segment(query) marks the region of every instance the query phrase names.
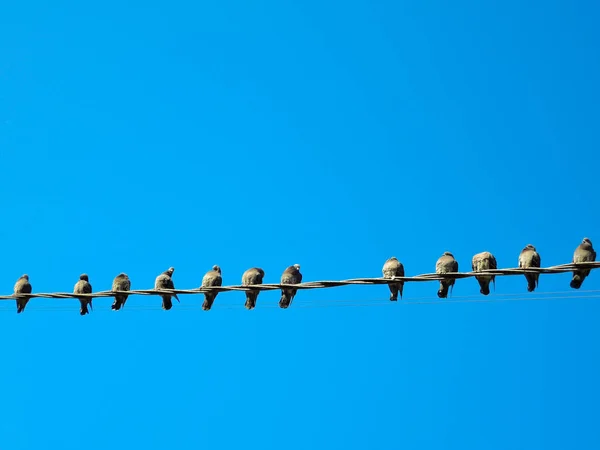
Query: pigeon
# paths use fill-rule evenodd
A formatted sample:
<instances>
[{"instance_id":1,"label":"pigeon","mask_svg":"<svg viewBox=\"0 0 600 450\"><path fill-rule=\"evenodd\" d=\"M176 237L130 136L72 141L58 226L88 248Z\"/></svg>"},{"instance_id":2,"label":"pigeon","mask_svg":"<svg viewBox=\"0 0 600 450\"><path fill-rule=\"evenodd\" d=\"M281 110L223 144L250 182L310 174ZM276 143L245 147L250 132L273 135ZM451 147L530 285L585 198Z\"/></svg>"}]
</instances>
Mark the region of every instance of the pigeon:
<instances>
[{"instance_id":1,"label":"pigeon","mask_svg":"<svg viewBox=\"0 0 600 450\"><path fill-rule=\"evenodd\" d=\"M245 271L242 276L242 286L249 286L262 284L264 276L264 272L263 269L254 267L256 268L251 268ZM246 296L245 309L251 310L255 308L258 296L260 291L256 290L252 291L245 291Z\"/></svg>"},{"instance_id":2,"label":"pigeon","mask_svg":"<svg viewBox=\"0 0 600 450\"><path fill-rule=\"evenodd\" d=\"M75 284L73 294L92 294L92 287L89 281L88 274L80 274L79 281ZM78 297L81 304L80 315L85 315L89 313L87 306L89 305L91 310L93 311L92 302L92 297Z\"/></svg>"},{"instance_id":3,"label":"pigeon","mask_svg":"<svg viewBox=\"0 0 600 450\"><path fill-rule=\"evenodd\" d=\"M541 267L541 258L536 249L532 244L528 244L521 252L518 259L518 268L537 268ZM528 284L527 288L528 292L533 292L538 284L539 277L539 273L526 273L524 274Z\"/></svg>"},{"instance_id":4,"label":"pigeon","mask_svg":"<svg viewBox=\"0 0 600 450\"><path fill-rule=\"evenodd\" d=\"M490 252L484 251L473 256L472 261L472 270L475 272L480 272L483 270L493 269L493 270L497 269L497 263L495 257ZM494 283L495 287L495 275L480 275L475 277L480 285L480 293L484 295L489 295L490 291L489 287L490 281Z\"/></svg>"},{"instance_id":5,"label":"pigeon","mask_svg":"<svg viewBox=\"0 0 600 450\"><path fill-rule=\"evenodd\" d=\"M300 264L296 264L285 269L282 275L280 284L300 284L302 280L302 275L300 272ZM279 306L284 309L288 308L292 304L293 299L297 292L297 289L288 289L282 288L281 291L282 295L279 302Z\"/></svg>"},{"instance_id":6,"label":"pigeon","mask_svg":"<svg viewBox=\"0 0 600 450\"><path fill-rule=\"evenodd\" d=\"M131 283L128 275L124 273L119 273L113 281L112 290L113 292L122 291L129 291L131 287ZM116 294L115 299L111 307L111 309L116 311L121 309L125 304L128 298L128 294Z\"/></svg>"},{"instance_id":7,"label":"pigeon","mask_svg":"<svg viewBox=\"0 0 600 450\"><path fill-rule=\"evenodd\" d=\"M596 253L593 248L591 240L588 238L584 238L579 246L575 250L572 263L593 262L596 260ZM584 280L590 273L590 269L580 269L573 271L573 279L570 283L570 287L576 289L580 288Z\"/></svg>"},{"instance_id":8,"label":"pigeon","mask_svg":"<svg viewBox=\"0 0 600 450\"><path fill-rule=\"evenodd\" d=\"M32 291L32 287L29 281L29 277L27 274L23 274L17 281L14 286L14 295L23 294L30 294ZM17 313L23 312L29 300L29 297L17 297L16 300L17 309Z\"/></svg>"},{"instance_id":9,"label":"pigeon","mask_svg":"<svg viewBox=\"0 0 600 450\"><path fill-rule=\"evenodd\" d=\"M403 264L399 262L397 258L393 256L386 261L382 269L383 277L389 279L395 277L404 277L405 274ZM388 286L391 293L390 301L397 301L399 292L401 299L403 292L404 281L400 281L395 283L389 283Z\"/></svg>"},{"instance_id":10,"label":"pigeon","mask_svg":"<svg viewBox=\"0 0 600 450\"><path fill-rule=\"evenodd\" d=\"M171 266L170 268L158 276L155 281L155 290L168 289L175 289L174 284L172 278L171 278L175 269ZM172 302L171 298L174 296L179 303L179 300L176 294L160 294L162 298L162 310L170 310L172 307Z\"/></svg>"},{"instance_id":11,"label":"pigeon","mask_svg":"<svg viewBox=\"0 0 600 450\"><path fill-rule=\"evenodd\" d=\"M219 286L223 285L222 284L221 268L217 265L214 265L211 270L207 272L204 276L202 280L202 287ZM210 310L215 299L218 294L218 292L212 290L204 293L205 299L202 305L202 309L206 311Z\"/></svg>"},{"instance_id":12,"label":"pigeon","mask_svg":"<svg viewBox=\"0 0 600 450\"><path fill-rule=\"evenodd\" d=\"M458 263L455 259L452 253L448 252L444 252L442 256L437 260L436 265L436 274L442 274L454 272L458 272ZM440 287L437 293L439 298L447 298L449 288L453 287L455 283L455 279L450 278L440 280Z\"/></svg>"}]
</instances>

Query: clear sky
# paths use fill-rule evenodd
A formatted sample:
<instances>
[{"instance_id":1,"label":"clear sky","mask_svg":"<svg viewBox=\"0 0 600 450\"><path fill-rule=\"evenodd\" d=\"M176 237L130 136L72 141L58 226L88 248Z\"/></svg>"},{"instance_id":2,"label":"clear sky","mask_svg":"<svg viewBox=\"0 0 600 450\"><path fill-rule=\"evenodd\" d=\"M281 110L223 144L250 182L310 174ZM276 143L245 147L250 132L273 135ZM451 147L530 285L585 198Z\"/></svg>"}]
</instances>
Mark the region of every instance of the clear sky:
<instances>
[{"instance_id":1,"label":"clear sky","mask_svg":"<svg viewBox=\"0 0 600 450\"><path fill-rule=\"evenodd\" d=\"M452 251L465 271L474 253L493 251L500 267L515 267L520 250L529 242L538 247L544 266L567 263L584 235L600 246L598 183L600 103L599 8L596 2L310 1L108 2L5 2L0 11L0 98L1 224L0 293L9 295L19 275L29 273L34 292L71 291L81 272L88 272L94 291L110 289L114 275L127 271L135 289L152 288L156 275L173 265L176 288L195 288L214 263L222 267L224 284L238 284L247 267L263 267L266 282L277 282L285 266L300 263L305 281L380 276L383 262L394 254L404 263L408 275L431 272L443 251ZM245 311L243 293L222 293L209 313L200 310L201 296L182 296L169 312L160 310L160 297L131 297L122 312L110 311L111 299L96 299L93 313L81 318L77 300L32 300L20 316L13 301L1 302L0 449L258 449L598 449L600 273L593 272L577 295L569 287L570 275L542 276L537 293L528 294L524 277L501 277L488 299L547 298L550 292L563 292L554 300L475 303L460 300L483 299L473 278L457 282L452 300L434 304L437 283L407 283L403 302L391 304L386 286L359 286L300 292L289 310L277 308L278 292L261 293L256 310Z\"/></svg>"}]
</instances>

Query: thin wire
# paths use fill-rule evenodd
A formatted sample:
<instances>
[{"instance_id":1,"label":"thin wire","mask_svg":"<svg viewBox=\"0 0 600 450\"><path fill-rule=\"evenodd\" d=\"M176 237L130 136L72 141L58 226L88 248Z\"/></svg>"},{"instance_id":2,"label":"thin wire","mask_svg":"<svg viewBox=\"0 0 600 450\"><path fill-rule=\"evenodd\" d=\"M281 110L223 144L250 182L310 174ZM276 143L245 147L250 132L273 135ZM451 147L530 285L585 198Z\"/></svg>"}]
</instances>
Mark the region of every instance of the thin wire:
<instances>
[{"instance_id":1,"label":"thin wire","mask_svg":"<svg viewBox=\"0 0 600 450\"><path fill-rule=\"evenodd\" d=\"M458 279L474 277L485 275L492 276L503 276L522 275L527 273L554 274L569 272L576 270L591 270L600 268L600 262L586 262L584 263L572 263L542 268L526 268L490 269L474 272L457 272L441 274L429 273L411 277L375 278L359 278L335 281L318 281L295 284L265 284L249 286L237 285L203 287L185 290L175 289L164 289L158 290L152 289L123 291L119 292L111 291L102 291L90 294L78 294L58 292L54 293L38 293L0 296L0 300L9 300L18 298L46 298L57 299L80 298L93 298L112 297L126 293L130 296L139 295L158 295L171 294L196 295L208 292L257 291L288 289L318 289L331 288L352 285L383 285L401 281L406 282L428 282L446 279Z\"/></svg>"},{"instance_id":2,"label":"thin wire","mask_svg":"<svg viewBox=\"0 0 600 450\"><path fill-rule=\"evenodd\" d=\"M312 300L297 302L295 307L303 309L324 308L348 308L396 305L400 306L419 305L430 305L443 304L448 305L474 303L489 303L535 301L591 299L600 299L599 290L577 291L566 291L566 295L555 295L551 292L542 292L537 296L518 294L504 294L482 299L475 299L470 296L464 296L447 299L438 299L432 296L424 297L422 301L403 300L395 302L381 299L367 300L363 299L351 300L339 300L331 302L321 302ZM156 311L162 308L157 305L128 305L122 310L127 311ZM34 311L53 312L73 311L64 304L60 306L40 306L32 308ZM226 303L217 304L211 309L225 310L239 309L240 304ZM190 304L179 307L175 311L201 311L200 302L194 305ZM277 304L261 302L257 305L257 309L280 309ZM13 312L13 308L0 307L0 312ZM110 312L107 308L99 312Z\"/></svg>"}]
</instances>

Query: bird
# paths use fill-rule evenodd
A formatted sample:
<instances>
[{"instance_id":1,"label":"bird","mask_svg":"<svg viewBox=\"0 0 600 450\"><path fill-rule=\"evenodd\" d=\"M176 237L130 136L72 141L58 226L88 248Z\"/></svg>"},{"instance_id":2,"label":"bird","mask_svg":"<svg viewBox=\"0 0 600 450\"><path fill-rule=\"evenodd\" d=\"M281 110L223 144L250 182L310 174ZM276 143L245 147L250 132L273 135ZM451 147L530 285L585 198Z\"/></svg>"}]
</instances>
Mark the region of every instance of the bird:
<instances>
[{"instance_id":1,"label":"bird","mask_svg":"<svg viewBox=\"0 0 600 450\"><path fill-rule=\"evenodd\" d=\"M249 286L262 284L264 276L264 271L260 268L255 267L247 270L243 273L242 278L242 286ZM260 291L256 290L252 291L245 291L246 296L245 309L251 310L255 308L258 296Z\"/></svg>"},{"instance_id":2,"label":"bird","mask_svg":"<svg viewBox=\"0 0 600 450\"><path fill-rule=\"evenodd\" d=\"M472 261L472 270L475 272L480 272L484 270L493 270L497 269L497 265L496 258L490 252L484 251L473 256ZM490 282L493 282L495 287L495 275L479 275L475 276L480 286L480 293L484 295L489 295L490 291L489 286Z\"/></svg>"},{"instance_id":3,"label":"bird","mask_svg":"<svg viewBox=\"0 0 600 450\"><path fill-rule=\"evenodd\" d=\"M81 274L76 284L75 283L73 294L92 294L92 287L89 282L89 278L87 274ZM92 297L78 297L81 304L80 315L85 315L89 313L87 306L89 305L91 310L93 311L92 302Z\"/></svg>"},{"instance_id":4,"label":"bird","mask_svg":"<svg viewBox=\"0 0 600 450\"><path fill-rule=\"evenodd\" d=\"M120 273L114 278L112 286L112 292L129 291L131 287L131 283L128 275L124 273ZM116 294L115 299L111 307L111 309L116 311L121 309L125 304L128 298L128 294Z\"/></svg>"},{"instance_id":5,"label":"bird","mask_svg":"<svg viewBox=\"0 0 600 450\"><path fill-rule=\"evenodd\" d=\"M436 274L442 274L454 272L458 272L458 263L451 252L446 251L436 262ZM455 279L451 278L445 278L440 281L440 287L437 294L439 298L447 298L448 293L449 289L453 287L455 283Z\"/></svg>"},{"instance_id":6,"label":"bird","mask_svg":"<svg viewBox=\"0 0 600 450\"><path fill-rule=\"evenodd\" d=\"M32 287L29 281L29 277L27 274L23 274L17 281L14 286L14 292L15 296L21 294L30 294L32 291ZM17 297L16 300L17 309L17 313L23 312L29 300L29 297Z\"/></svg>"},{"instance_id":7,"label":"bird","mask_svg":"<svg viewBox=\"0 0 600 450\"><path fill-rule=\"evenodd\" d=\"M222 285L222 281L221 270L218 265L214 265L211 270L206 273L203 278L201 287L220 286ZM215 299L218 294L217 291L212 290L204 293L205 299L202 305L202 309L206 311L210 310Z\"/></svg>"},{"instance_id":8,"label":"bird","mask_svg":"<svg viewBox=\"0 0 600 450\"><path fill-rule=\"evenodd\" d=\"M382 270L383 277L390 279L396 277L404 277L405 274L403 264L395 257L393 256L384 263ZM389 283L388 286L391 293L390 297L390 301L397 301L398 293L402 299L403 291L404 281L399 281L395 283Z\"/></svg>"},{"instance_id":9,"label":"bird","mask_svg":"<svg viewBox=\"0 0 600 450\"><path fill-rule=\"evenodd\" d=\"M527 244L525 248L521 252L518 259L518 267L526 269L527 268L541 268L541 258L535 247L531 244ZM526 279L528 284L527 288L528 292L533 292L538 285L539 273L525 273L524 275Z\"/></svg>"},{"instance_id":10,"label":"bird","mask_svg":"<svg viewBox=\"0 0 600 450\"><path fill-rule=\"evenodd\" d=\"M585 237L576 249L575 249L572 263L593 262L596 260L596 253L589 238ZM580 269L573 271L573 278L570 283L570 288L579 289L585 279L590 273L590 269Z\"/></svg>"},{"instance_id":11,"label":"bird","mask_svg":"<svg viewBox=\"0 0 600 450\"><path fill-rule=\"evenodd\" d=\"M282 274L280 284L300 284L302 280L302 275L300 272L300 264L295 264L295 265L287 267ZM291 304L297 292L297 289L289 288L291 289L282 288L281 291L282 295L279 302L279 306L284 309L288 308Z\"/></svg>"},{"instance_id":12,"label":"bird","mask_svg":"<svg viewBox=\"0 0 600 450\"><path fill-rule=\"evenodd\" d=\"M170 268L159 275L155 280L155 290L168 289L175 289L172 277L174 271L174 267L170 267ZM175 297L179 303L179 300L176 294L160 294L162 301L162 310L170 310L172 307L172 297Z\"/></svg>"}]
</instances>

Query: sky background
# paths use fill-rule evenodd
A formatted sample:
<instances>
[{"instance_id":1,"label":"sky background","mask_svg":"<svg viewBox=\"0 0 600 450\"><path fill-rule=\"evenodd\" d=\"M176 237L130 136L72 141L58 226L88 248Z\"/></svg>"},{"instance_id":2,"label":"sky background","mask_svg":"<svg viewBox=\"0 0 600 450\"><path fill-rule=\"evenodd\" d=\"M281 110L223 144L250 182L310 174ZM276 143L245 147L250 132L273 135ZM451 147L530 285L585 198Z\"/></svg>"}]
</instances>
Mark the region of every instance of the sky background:
<instances>
[{"instance_id":1,"label":"sky background","mask_svg":"<svg viewBox=\"0 0 600 450\"><path fill-rule=\"evenodd\" d=\"M599 5L591 1L336 1L108 2L103 3L22 1L4 3L0 9L0 112L1 224L0 293L9 295L18 276L28 272L34 292L71 291L81 272L88 272L94 291L110 289L114 275L126 271L137 289L152 288L156 275L173 265L176 288L195 288L214 263L222 267L224 284L239 284L244 269L262 266L266 282L277 282L285 267L299 262L305 281L380 276L383 262L394 254L404 263L407 275L431 272L443 251L453 251L462 270L468 270L473 253L493 251L500 267L516 267L519 251L530 242L538 248L544 266L567 263L584 235L600 246L597 172L600 116ZM488 299L524 301L468 302L483 299L473 278L457 282L452 299L436 302L437 283L407 283L403 302L391 304L386 286L358 286L300 292L289 310L277 308L278 292L261 293L255 311L244 310L242 293L220 293L211 312L202 312L200 296L183 296L168 313L160 309L160 297L131 297L122 312L110 311L111 299L95 299L93 313L81 318L77 300L31 300L24 313L17 316L14 301L0 302L1 369L0 449L255 449L597 449L600 445L597 408L600 401L600 273L593 272L578 293L569 288L570 274L542 276L537 293L528 294L524 277L502 277Z\"/></svg>"}]
</instances>

